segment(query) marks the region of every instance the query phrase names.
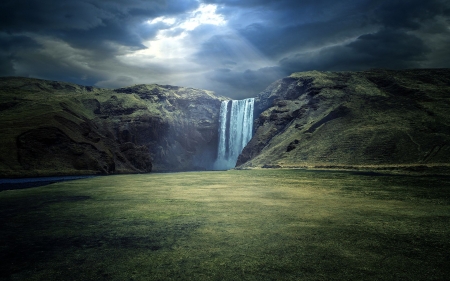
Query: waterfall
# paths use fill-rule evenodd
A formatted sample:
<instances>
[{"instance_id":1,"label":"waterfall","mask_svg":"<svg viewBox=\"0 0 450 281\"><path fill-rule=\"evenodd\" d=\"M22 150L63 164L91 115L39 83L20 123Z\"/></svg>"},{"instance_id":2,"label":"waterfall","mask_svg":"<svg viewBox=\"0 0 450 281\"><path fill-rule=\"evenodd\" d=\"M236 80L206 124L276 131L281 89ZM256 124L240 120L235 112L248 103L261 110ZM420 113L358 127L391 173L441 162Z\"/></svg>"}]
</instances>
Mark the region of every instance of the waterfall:
<instances>
[{"instance_id":1,"label":"waterfall","mask_svg":"<svg viewBox=\"0 0 450 281\"><path fill-rule=\"evenodd\" d=\"M217 158L214 164L214 169L219 170L225 170L235 167L238 157L246 145L252 137L253 125L254 97L242 100L222 101L220 109L220 114L219 141ZM231 107L229 105L231 101Z\"/></svg>"}]
</instances>

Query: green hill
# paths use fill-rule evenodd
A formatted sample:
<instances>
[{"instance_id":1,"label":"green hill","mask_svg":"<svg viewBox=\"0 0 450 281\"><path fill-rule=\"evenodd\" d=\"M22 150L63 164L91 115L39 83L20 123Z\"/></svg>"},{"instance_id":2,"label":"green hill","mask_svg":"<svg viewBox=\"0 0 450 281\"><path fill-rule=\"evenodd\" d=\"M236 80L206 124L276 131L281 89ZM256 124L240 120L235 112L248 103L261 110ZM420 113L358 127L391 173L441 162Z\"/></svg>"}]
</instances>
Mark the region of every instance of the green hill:
<instances>
[{"instance_id":1,"label":"green hill","mask_svg":"<svg viewBox=\"0 0 450 281\"><path fill-rule=\"evenodd\" d=\"M228 98L217 96L208 91L174 86L140 85L117 89L103 89L59 82L27 78L6 77L0 80L0 177L135 173L162 171L206 170L211 168L217 154L220 102ZM297 73L275 82L255 98L254 136L238 159L237 168L288 167L395 169L450 173L450 69L421 69L417 70L374 70L358 72L307 72Z\"/></svg>"},{"instance_id":2,"label":"green hill","mask_svg":"<svg viewBox=\"0 0 450 281\"><path fill-rule=\"evenodd\" d=\"M180 87L153 85L141 85L113 90L81 86L68 83L16 77L8 77L0 79L0 171L0 177L130 173L139 173L152 171L173 171L207 169L214 159L217 142L217 116L222 98L215 96L212 92Z\"/></svg>"},{"instance_id":3,"label":"green hill","mask_svg":"<svg viewBox=\"0 0 450 281\"><path fill-rule=\"evenodd\" d=\"M374 168L394 168L398 167L419 170L434 166L447 171L450 161L450 69L423 69L398 71L384 70L375 70L359 72L311 72L295 73L274 83L257 97L256 105L259 117L255 121L255 135L239 157L238 164L242 167L334 167L338 168L367 166Z\"/></svg>"}]
</instances>

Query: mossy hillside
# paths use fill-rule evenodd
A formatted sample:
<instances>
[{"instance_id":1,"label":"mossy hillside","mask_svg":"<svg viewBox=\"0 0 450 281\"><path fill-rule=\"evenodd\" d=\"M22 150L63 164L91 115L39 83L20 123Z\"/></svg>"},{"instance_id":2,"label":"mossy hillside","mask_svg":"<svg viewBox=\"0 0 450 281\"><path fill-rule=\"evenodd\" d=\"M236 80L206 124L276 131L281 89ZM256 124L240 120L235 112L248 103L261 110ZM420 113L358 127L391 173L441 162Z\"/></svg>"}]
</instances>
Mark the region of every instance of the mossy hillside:
<instances>
[{"instance_id":1,"label":"mossy hillside","mask_svg":"<svg viewBox=\"0 0 450 281\"><path fill-rule=\"evenodd\" d=\"M82 92L81 87L72 86L71 84L62 84L61 87L71 85L63 91L59 91L57 97L54 96L55 89L49 85L44 81L36 79L29 79L28 83L24 83L24 79L18 78L2 78L0 88L2 101L1 105L0 120L2 129L2 133L0 149L0 154L2 158L1 164L3 169L8 168L17 169L19 165L16 158L17 152L16 138L21 134L30 129L52 123L54 113L63 111L61 105L56 100L67 103L70 99L67 92L80 94Z\"/></svg>"},{"instance_id":2,"label":"mossy hillside","mask_svg":"<svg viewBox=\"0 0 450 281\"><path fill-rule=\"evenodd\" d=\"M215 97L211 92L187 88L155 85L138 85L133 87L113 90L82 86L66 83L34 79L12 77L0 79L0 94L2 98L0 105L0 123L2 127L0 154L0 168L2 176L26 176L41 175L132 172L144 172L152 169L151 158L154 170L162 169L185 170L194 169L193 156L201 154L204 147L212 148L217 136L212 133L217 120L218 108L222 98ZM174 145L178 151L168 156ZM188 145L185 139L194 139ZM44 147L40 151L32 147Z\"/></svg>"},{"instance_id":3,"label":"mossy hillside","mask_svg":"<svg viewBox=\"0 0 450 281\"><path fill-rule=\"evenodd\" d=\"M448 223L449 215L449 180L445 177L388 176L374 173L325 172L301 170L267 170L261 170L108 176L60 183L29 189L4 191L0 192L0 248L0 279L39 280L169 280L173 279L194 280L442 280L448 276L447 256L450 249Z\"/></svg>"},{"instance_id":4,"label":"mossy hillside","mask_svg":"<svg viewBox=\"0 0 450 281\"><path fill-rule=\"evenodd\" d=\"M258 167L266 165L295 166L348 165L447 165L450 154L450 122L449 115L445 113L450 105L450 81L448 68L435 70L409 70L399 71L377 70L361 72L312 72L296 73L275 83L257 97L257 106L261 114L255 122L256 131L254 136L238 162L245 167Z\"/></svg>"},{"instance_id":5,"label":"mossy hillside","mask_svg":"<svg viewBox=\"0 0 450 281\"><path fill-rule=\"evenodd\" d=\"M214 160L217 147L217 131L220 102L227 98L215 96L212 92L181 87L156 85L141 85L111 90L36 79L16 78L2 78L2 100L0 107L2 131L0 154L0 166L3 176L99 173L166 171L208 169ZM266 165L299 166L425 165L429 166L448 165L449 153L449 85L447 68L399 71L379 70L360 72L309 72L295 73L273 84L255 99L255 135L237 163L243 167L258 167ZM65 160L64 151L69 151L69 157ZM53 145L65 141L65 145ZM53 144L48 149L46 143Z\"/></svg>"}]
</instances>

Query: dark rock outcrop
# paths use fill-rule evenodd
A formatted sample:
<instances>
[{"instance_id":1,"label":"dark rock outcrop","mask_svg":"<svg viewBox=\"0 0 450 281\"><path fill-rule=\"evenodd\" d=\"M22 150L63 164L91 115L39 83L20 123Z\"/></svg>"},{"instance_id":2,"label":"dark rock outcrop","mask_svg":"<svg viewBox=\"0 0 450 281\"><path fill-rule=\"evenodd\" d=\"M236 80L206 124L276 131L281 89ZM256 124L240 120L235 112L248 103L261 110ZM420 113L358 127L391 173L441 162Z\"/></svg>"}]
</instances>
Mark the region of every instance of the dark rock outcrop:
<instances>
[{"instance_id":1,"label":"dark rock outcrop","mask_svg":"<svg viewBox=\"0 0 450 281\"><path fill-rule=\"evenodd\" d=\"M0 133L0 177L12 177L87 174L142 173L153 171L176 171L210 169L216 155L218 138L217 132L220 103L224 98L218 97L211 92L188 88L154 85L141 85L113 90L85 87L68 83L13 77L0 79L0 125L2 129Z\"/></svg>"},{"instance_id":2,"label":"dark rock outcrop","mask_svg":"<svg viewBox=\"0 0 450 281\"><path fill-rule=\"evenodd\" d=\"M254 123L255 134L240 156L237 165L242 167L261 167L273 165L304 167L316 166L369 165L449 165L450 153L450 69L422 69L397 71L383 70L375 70L359 72L311 72L295 73L274 83L258 96L255 101L257 117Z\"/></svg>"}]
</instances>

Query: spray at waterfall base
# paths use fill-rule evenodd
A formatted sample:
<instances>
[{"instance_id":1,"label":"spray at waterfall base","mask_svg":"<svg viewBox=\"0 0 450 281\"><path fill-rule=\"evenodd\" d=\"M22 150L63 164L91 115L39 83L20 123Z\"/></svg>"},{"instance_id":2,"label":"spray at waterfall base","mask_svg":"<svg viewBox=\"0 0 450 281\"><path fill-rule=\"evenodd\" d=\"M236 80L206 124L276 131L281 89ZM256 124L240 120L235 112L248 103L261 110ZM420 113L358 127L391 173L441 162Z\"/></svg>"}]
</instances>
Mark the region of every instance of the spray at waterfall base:
<instances>
[{"instance_id":1,"label":"spray at waterfall base","mask_svg":"<svg viewBox=\"0 0 450 281\"><path fill-rule=\"evenodd\" d=\"M217 158L213 166L215 170L227 170L235 167L238 157L246 145L252 137L253 129L254 98L250 98L248 99L240 100L222 101L220 109L220 117L219 138L218 153Z\"/></svg>"}]
</instances>

